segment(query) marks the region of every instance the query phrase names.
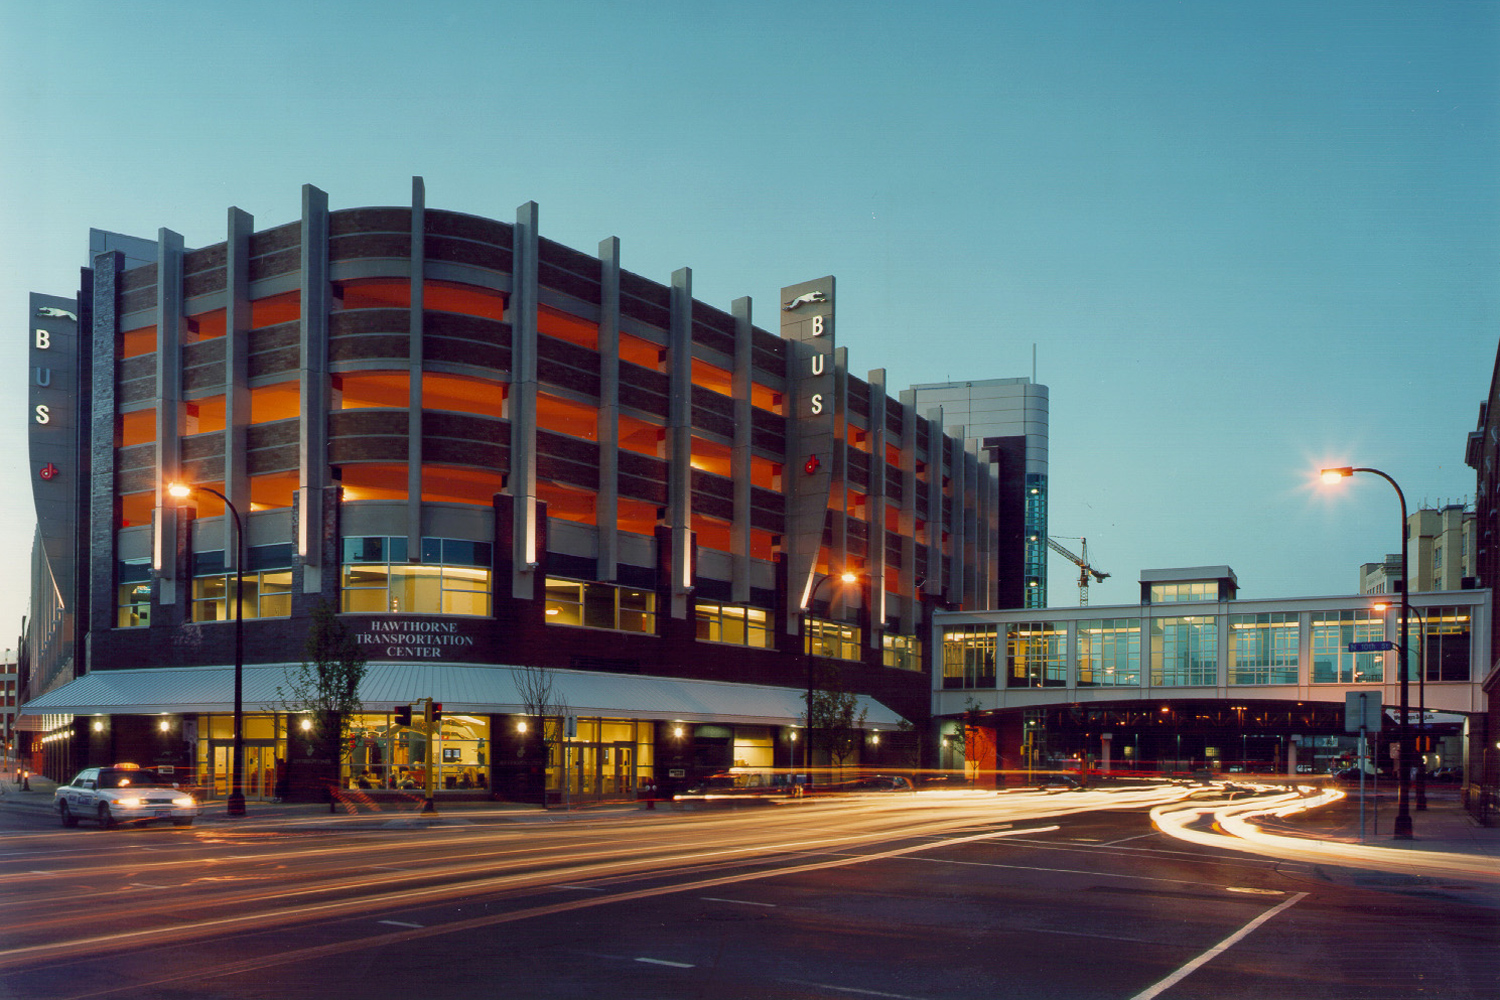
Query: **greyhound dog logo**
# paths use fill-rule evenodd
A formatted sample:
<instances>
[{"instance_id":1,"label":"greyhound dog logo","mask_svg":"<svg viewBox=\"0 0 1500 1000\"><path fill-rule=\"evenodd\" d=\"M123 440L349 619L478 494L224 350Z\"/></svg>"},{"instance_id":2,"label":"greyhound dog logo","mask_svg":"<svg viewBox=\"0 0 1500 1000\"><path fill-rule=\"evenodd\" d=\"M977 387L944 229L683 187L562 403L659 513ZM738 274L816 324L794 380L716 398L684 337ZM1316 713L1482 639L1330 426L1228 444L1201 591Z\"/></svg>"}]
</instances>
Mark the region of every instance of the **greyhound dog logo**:
<instances>
[{"instance_id":1,"label":"greyhound dog logo","mask_svg":"<svg viewBox=\"0 0 1500 1000\"><path fill-rule=\"evenodd\" d=\"M73 313L56 307L44 306L37 309L37 316L47 318L63 318L77 323L77 316Z\"/></svg>"},{"instance_id":2,"label":"greyhound dog logo","mask_svg":"<svg viewBox=\"0 0 1500 1000\"><path fill-rule=\"evenodd\" d=\"M805 304L820 303L828 301L825 295L822 291L812 291L803 294L793 299L786 302L783 307L784 311L793 311Z\"/></svg>"}]
</instances>

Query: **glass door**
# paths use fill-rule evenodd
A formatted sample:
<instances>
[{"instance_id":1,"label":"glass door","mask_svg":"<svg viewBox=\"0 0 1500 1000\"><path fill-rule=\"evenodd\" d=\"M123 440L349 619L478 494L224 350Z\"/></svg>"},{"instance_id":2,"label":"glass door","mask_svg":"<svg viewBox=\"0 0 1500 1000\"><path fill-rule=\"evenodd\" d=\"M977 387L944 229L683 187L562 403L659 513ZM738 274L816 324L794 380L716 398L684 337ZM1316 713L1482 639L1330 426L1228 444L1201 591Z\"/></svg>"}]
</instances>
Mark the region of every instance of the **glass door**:
<instances>
[{"instance_id":1,"label":"glass door","mask_svg":"<svg viewBox=\"0 0 1500 1000\"><path fill-rule=\"evenodd\" d=\"M275 758L273 746L245 745L244 750L244 769L241 779L242 793L247 800L260 800L273 798L275 794ZM227 798L230 790L233 744L215 741L212 745L212 793L214 798Z\"/></svg>"}]
</instances>

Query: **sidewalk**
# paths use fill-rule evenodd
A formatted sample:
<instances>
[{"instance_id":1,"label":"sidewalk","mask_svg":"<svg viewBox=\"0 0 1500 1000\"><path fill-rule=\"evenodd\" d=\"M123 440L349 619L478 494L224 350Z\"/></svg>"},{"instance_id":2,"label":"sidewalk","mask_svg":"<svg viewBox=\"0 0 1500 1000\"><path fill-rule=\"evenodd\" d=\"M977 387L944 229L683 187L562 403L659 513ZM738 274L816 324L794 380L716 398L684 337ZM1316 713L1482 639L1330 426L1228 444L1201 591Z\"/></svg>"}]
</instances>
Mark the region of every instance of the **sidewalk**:
<instances>
[{"instance_id":1,"label":"sidewalk","mask_svg":"<svg viewBox=\"0 0 1500 1000\"><path fill-rule=\"evenodd\" d=\"M1392 836L1397 804L1395 792L1383 793L1378 797L1366 794L1364 844L1407 850L1467 854L1491 857L1500 865L1500 827L1483 827L1461 806L1457 786L1441 785L1427 789L1425 810L1418 810L1414 793L1409 801L1413 840L1397 840ZM1339 803L1282 820L1264 821L1258 824L1267 831L1286 835L1360 843L1360 804L1357 788Z\"/></svg>"}]
</instances>

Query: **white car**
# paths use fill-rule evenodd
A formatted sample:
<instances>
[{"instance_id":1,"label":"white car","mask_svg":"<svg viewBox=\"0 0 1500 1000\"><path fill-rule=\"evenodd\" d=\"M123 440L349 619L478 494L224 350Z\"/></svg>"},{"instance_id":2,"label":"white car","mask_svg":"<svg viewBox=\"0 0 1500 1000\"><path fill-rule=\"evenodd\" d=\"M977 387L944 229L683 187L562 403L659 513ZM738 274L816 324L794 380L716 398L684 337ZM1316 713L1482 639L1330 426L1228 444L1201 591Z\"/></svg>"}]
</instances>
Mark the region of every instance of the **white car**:
<instances>
[{"instance_id":1,"label":"white car","mask_svg":"<svg viewBox=\"0 0 1500 1000\"><path fill-rule=\"evenodd\" d=\"M103 830L120 823L168 820L179 826L190 826L198 814L198 806L193 797L155 771L130 764L118 764L110 767L90 768L80 771L70 783L57 788L54 799L63 827L75 827L81 818L96 821Z\"/></svg>"}]
</instances>

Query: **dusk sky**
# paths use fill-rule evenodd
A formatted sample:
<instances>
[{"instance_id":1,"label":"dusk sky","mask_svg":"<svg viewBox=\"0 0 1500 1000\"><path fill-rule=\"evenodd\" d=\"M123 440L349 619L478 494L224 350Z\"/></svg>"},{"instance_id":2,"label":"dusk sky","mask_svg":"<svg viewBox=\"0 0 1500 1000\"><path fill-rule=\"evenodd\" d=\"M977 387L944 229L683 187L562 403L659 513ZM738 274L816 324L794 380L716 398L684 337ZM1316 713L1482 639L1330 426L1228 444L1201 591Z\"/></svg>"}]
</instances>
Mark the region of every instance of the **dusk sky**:
<instances>
[{"instance_id":1,"label":"dusk sky","mask_svg":"<svg viewBox=\"0 0 1500 1000\"><path fill-rule=\"evenodd\" d=\"M1471 501L1476 480L1463 455L1495 365L1500 304L1500 4L1439 2L632 3L35 3L0 0L0 311L13 332L0 340L0 412L11 414L0 455L0 548L11 561L0 581L0 646L12 647L26 611L33 512L25 445L27 293L73 294L91 226L149 238L165 226L196 247L224 240L226 209L240 206L264 229L299 217L301 184L323 187L333 208L409 204L412 175L424 176L429 206L511 221L520 203L539 202L542 235L585 252L618 235L625 268L659 281L688 265L697 297L720 308L749 294L758 324L774 331L779 288L830 273L838 278L839 339L856 374L885 367L893 391L917 382L1031 376L1050 388L1050 532L1069 546L1085 535L1096 566L1111 573L1090 603L1135 603L1141 569L1228 563L1247 598L1347 594L1357 590L1358 567L1398 547L1396 496L1374 476L1323 486L1319 466L1374 465L1399 480L1412 507ZM1075 571L1054 555L1049 603L1076 605Z\"/></svg>"}]
</instances>

